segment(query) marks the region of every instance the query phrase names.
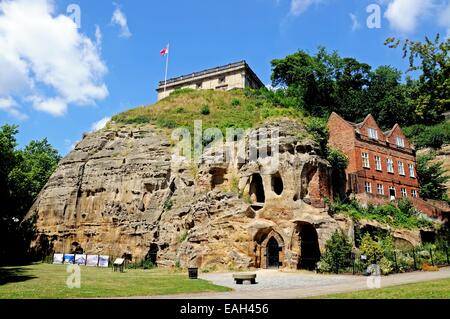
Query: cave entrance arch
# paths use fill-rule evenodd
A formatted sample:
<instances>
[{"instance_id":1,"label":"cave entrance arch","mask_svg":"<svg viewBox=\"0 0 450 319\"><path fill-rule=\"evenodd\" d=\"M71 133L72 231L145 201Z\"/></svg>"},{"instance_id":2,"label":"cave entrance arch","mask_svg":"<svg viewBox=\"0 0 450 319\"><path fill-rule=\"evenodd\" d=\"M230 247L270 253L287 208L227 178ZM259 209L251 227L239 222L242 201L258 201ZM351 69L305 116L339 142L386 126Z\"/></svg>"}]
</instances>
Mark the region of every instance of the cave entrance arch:
<instances>
[{"instance_id":1,"label":"cave entrance arch","mask_svg":"<svg viewBox=\"0 0 450 319\"><path fill-rule=\"evenodd\" d=\"M157 254L159 249L157 244L153 243L150 246L150 248L146 256L146 260L150 261L154 266L157 266Z\"/></svg>"},{"instance_id":2,"label":"cave entrance arch","mask_svg":"<svg viewBox=\"0 0 450 319\"><path fill-rule=\"evenodd\" d=\"M267 262L267 268L271 268L271 269L275 268L279 268L280 262L280 247L277 241L274 237L271 237L268 242L266 250L267 250L266 254Z\"/></svg>"},{"instance_id":3,"label":"cave entrance arch","mask_svg":"<svg viewBox=\"0 0 450 319\"><path fill-rule=\"evenodd\" d=\"M262 177L261 176L261 175L256 173L252 175L250 185L249 194L251 198L255 198L257 203L264 203L265 201L265 195Z\"/></svg>"},{"instance_id":4,"label":"cave entrance arch","mask_svg":"<svg viewBox=\"0 0 450 319\"><path fill-rule=\"evenodd\" d=\"M314 270L316 268L316 264L320 259L320 251L317 232L313 225L309 223L304 222L297 224L297 230L300 247L300 253L297 268L298 269Z\"/></svg>"}]
</instances>

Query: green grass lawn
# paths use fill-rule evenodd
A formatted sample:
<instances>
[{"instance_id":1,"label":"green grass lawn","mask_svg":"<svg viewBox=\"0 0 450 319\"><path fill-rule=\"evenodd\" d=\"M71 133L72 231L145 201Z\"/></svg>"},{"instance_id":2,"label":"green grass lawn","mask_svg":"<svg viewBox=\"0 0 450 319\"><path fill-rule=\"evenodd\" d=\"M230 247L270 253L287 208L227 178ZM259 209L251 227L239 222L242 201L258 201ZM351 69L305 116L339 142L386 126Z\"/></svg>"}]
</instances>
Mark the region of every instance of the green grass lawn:
<instances>
[{"instance_id":1,"label":"green grass lawn","mask_svg":"<svg viewBox=\"0 0 450 319\"><path fill-rule=\"evenodd\" d=\"M357 292L319 296L315 298L322 299L450 299L450 279L419 283L395 286L386 288L361 291Z\"/></svg>"},{"instance_id":2,"label":"green grass lawn","mask_svg":"<svg viewBox=\"0 0 450 319\"><path fill-rule=\"evenodd\" d=\"M81 288L68 289L66 282L69 275L66 271L66 266L62 265L40 264L34 264L29 266L9 267L0 267L0 299L9 298L83 298L108 297L145 296L167 294L204 292L218 292L229 291L229 288L214 285L204 280L193 280L188 278L187 271L177 271L165 269L139 270L127 270L123 273L114 272L109 268L103 269L99 268L81 267Z\"/></svg>"}]
</instances>

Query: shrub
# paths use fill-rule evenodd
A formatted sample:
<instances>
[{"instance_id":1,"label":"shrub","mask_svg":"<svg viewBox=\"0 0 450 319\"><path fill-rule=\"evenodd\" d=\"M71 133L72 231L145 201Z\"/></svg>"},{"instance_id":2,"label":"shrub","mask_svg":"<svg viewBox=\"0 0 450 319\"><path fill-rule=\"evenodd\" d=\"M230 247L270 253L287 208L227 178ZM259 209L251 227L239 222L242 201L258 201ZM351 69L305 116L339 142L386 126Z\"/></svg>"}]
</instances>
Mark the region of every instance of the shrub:
<instances>
[{"instance_id":1,"label":"shrub","mask_svg":"<svg viewBox=\"0 0 450 319\"><path fill-rule=\"evenodd\" d=\"M182 107L178 107L175 109L175 113L184 113L185 111L186 110Z\"/></svg>"},{"instance_id":2,"label":"shrub","mask_svg":"<svg viewBox=\"0 0 450 319\"><path fill-rule=\"evenodd\" d=\"M153 269L155 266L151 260L144 260L142 264L142 268L145 269Z\"/></svg>"},{"instance_id":3,"label":"shrub","mask_svg":"<svg viewBox=\"0 0 450 319\"><path fill-rule=\"evenodd\" d=\"M322 258L317 264L317 266L316 268L319 273L328 273L333 271L333 267L328 263L328 261Z\"/></svg>"},{"instance_id":4,"label":"shrub","mask_svg":"<svg viewBox=\"0 0 450 319\"><path fill-rule=\"evenodd\" d=\"M168 211L172 209L173 205L173 201L171 199L167 199L164 203L163 207L165 211Z\"/></svg>"},{"instance_id":5,"label":"shrub","mask_svg":"<svg viewBox=\"0 0 450 319\"><path fill-rule=\"evenodd\" d=\"M349 162L347 155L337 149L331 148L328 150L328 154L327 159L334 170L345 170L347 167Z\"/></svg>"},{"instance_id":6,"label":"shrub","mask_svg":"<svg viewBox=\"0 0 450 319\"><path fill-rule=\"evenodd\" d=\"M180 267L181 269L181 264L179 260L176 260L175 265L175 267L179 269Z\"/></svg>"},{"instance_id":7,"label":"shrub","mask_svg":"<svg viewBox=\"0 0 450 319\"><path fill-rule=\"evenodd\" d=\"M312 118L307 122L306 127L307 131L312 135L315 140L320 146L321 149L323 153L326 153L327 149L327 145L329 136L329 133L325 119L319 118L313 117L315 118Z\"/></svg>"},{"instance_id":8,"label":"shrub","mask_svg":"<svg viewBox=\"0 0 450 319\"><path fill-rule=\"evenodd\" d=\"M379 266L382 274L385 275L387 275L393 272L394 268L393 269L393 264L390 260L385 257L382 257L378 263Z\"/></svg>"},{"instance_id":9,"label":"shrub","mask_svg":"<svg viewBox=\"0 0 450 319\"><path fill-rule=\"evenodd\" d=\"M415 215L416 211L412 203L409 199L403 198L397 202L397 206L401 213L402 213L406 216L411 216Z\"/></svg>"},{"instance_id":10,"label":"shrub","mask_svg":"<svg viewBox=\"0 0 450 319\"><path fill-rule=\"evenodd\" d=\"M419 124L408 127L404 129L405 134L418 149L423 148L429 147L434 148L440 148L444 144L450 143L450 123L445 122L430 126Z\"/></svg>"},{"instance_id":11,"label":"shrub","mask_svg":"<svg viewBox=\"0 0 450 319\"><path fill-rule=\"evenodd\" d=\"M367 257L367 262L371 264L374 264L379 262L383 257L383 250L380 244L372 239L372 238L369 233L367 233L363 236L360 248L360 252Z\"/></svg>"},{"instance_id":12,"label":"shrub","mask_svg":"<svg viewBox=\"0 0 450 319\"><path fill-rule=\"evenodd\" d=\"M200 113L203 115L208 115L210 114L210 110L208 105L203 105L200 110Z\"/></svg>"},{"instance_id":13,"label":"shrub","mask_svg":"<svg viewBox=\"0 0 450 319\"><path fill-rule=\"evenodd\" d=\"M331 269L337 273L341 269L350 265L350 261L349 257L352 251L352 245L347 238L343 232L336 230L332 236L326 243L325 247L325 251L317 266L324 270L330 271Z\"/></svg>"}]
</instances>

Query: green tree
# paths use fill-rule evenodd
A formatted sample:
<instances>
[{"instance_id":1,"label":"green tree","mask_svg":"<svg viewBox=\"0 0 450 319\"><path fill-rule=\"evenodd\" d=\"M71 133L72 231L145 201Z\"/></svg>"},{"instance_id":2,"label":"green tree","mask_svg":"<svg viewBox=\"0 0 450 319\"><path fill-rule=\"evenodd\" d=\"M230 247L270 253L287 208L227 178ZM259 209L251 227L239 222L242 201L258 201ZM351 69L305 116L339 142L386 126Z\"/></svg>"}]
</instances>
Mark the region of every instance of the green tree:
<instances>
[{"instance_id":1,"label":"green tree","mask_svg":"<svg viewBox=\"0 0 450 319\"><path fill-rule=\"evenodd\" d=\"M380 66L370 74L370 84L368 88L368 101L366 109L367 113L371 113L376 119L380 126L384 129L390 129L396 124L403 126L414 123L415 119L414 109L411 103L408 103L408 85L402 85L401 80L402 72L390 66Z\"/></svg>"},{"instance_id":2,"label":"green tree","mask_svg":"<svg viewBox=\"0 0 450 319\"><path fill-rule=\"evenodd\" d=\"M408 72L419 72L419 76L414 90L410 92L414 104L416 116L424 123L439 122L443 112L450 110L450 38L441 41L439 33L434 40L429 39L427 36L423 42L406 39L403 43L403 57L409 59L409 67ZM392 48L397 48L403 41L393 38L387 38L385 44Z\"/></svg>"},{"instance_id":3,"label":"green tree","mask_svg":"<svg viewBox=\"0 0 450 319\"><path fill-rule=\"evenodd\" d=\"M418 177L420 184L420 195L422 198L429 199L441 200L445 198L446 191L447 189L445 184L450 178L450 177L445 175L446 171L443 167L443 162L430 163L434 156L430 155L417 156L417 171Z\"/></svg>"},{"instance_id":4,"label":"green tree","mask_svg":"<svg viewBox=\"0 0 450 319\"><path fill-rule=\"evenodd\" d=\"M25 225L21 225L20 222L23 218L32 204L36 197L55 169L60 157L55 149L50 145L46 139L39 141L32 141L22 150L17 150L17 143L15 137L19 131L16 126L4 125L0 131L0 195L2 205L0 209L0 261L12 260L13 259L17 261L26 245L25 241L29 236L30 229Z\"/></svg>"}]
</instances>

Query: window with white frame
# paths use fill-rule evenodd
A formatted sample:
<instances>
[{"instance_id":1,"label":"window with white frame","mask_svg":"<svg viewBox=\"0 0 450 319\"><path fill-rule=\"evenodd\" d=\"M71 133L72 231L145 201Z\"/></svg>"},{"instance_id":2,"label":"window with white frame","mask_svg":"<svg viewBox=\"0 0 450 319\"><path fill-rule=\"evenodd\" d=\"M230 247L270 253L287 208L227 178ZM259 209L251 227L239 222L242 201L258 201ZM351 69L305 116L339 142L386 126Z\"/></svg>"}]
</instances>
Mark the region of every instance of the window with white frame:
<instances>
[{"instance_id":1,"label":"window with white frame","mask_svg":"<svg viewBox=\"0 0 450 319\"><path fill-rule=\"evenodd\" d=\"M377 130L372 128L368 128L368 135L370 139L373 139L378 140L378 134Z\"/></svg>"},{"instance_id":2,"label":"window with white frame","mask_svg":"<svg viewBox=\"0 0 450 319\"><path fill-rule=\"evenodd\" d=\"M363 152L362 155L362 163L364 168L370 168L369 158L369 154Z\"/></svg>"},{"instance_id":3,"label":"window with white frame","mask_svg":"<svg viewBox=\"0 0 450 319\"><path fill-rule=\"evenodd\" d=\"M394 164L392 159L387 159L387 171L390 173L394 173Z\"/></svg>"},{"instance_id":4,"label":"window with white frame","mask_svg":"<svg viewBox=\"0 0 450 319\"><path fill-rule=\"evenodd\" d=\"M382 170L382 166L381 157L379 156L375 156L375 161L376 169L377 171L381 171Z\"/></svg>"},{"instance_id":5,"label":"window with white frame","mask_svg":"<svg viewBox=\"0 0 450 319\"><path fill-rule=\"evenodd\" d=\"M413 190L415 189L411 190L411 195L413 198L417 198L418 196L417 197L417 193L418 195L417 190Z\"/></svg>"},{"instance_id":6,"label":"window with white frame","mask_svg":"<svg viewBox=\"0 0 450 319\"><path fill-rule=\"evenodd\" d=\"M400 147L404 148L405 146L405 142L403 138L399 137L396 138L396 143L398 147Z\"/></svg>"},{"instance_id":7,"label":"window with white frame","mask_svg":"<svg viewBox=\"0 0 450 319\"><path fill-rule=\"evenodd\" d=\"M415 168L413 164L410 164L408 165L409 169L409 174L411 178L415 178Z\"/></svg>"},{"instance_id":8,"label":"window with white frame","mask_svg":"<svg viewBox=\"0 0 450 319\"><path fill-rule=\"evenodd\" d=\"M401 193L402 197L407 197L407 192L406 188L401 188Z\"/></svg>"},{"instance_id":9,"label":"window with white frame","mask_svg":"<svg viewBox=\"0 0 450 319\"><path fill-rule=\"evenodd\" d=\"M382 195L384 195L384 188L383 184L377 184L377 194Z\"/></svg>"},{"instance_id":10,"label":"window with white frame","mask_svg":"<svg viewBox=\"0 0 450 319\"><path fill-rule=\"evenodd\" d=\"M405 174L404 165L402 161L398 161L398 167L399 175L405 176Z\"/></svg>"},{"instance_id":11,"label":"window with white frame","mask_svg":"<svg viewBox=\"0 0 450 319\"><path fill-rule=\"evenodd\" d=\"M370 182L365 182L365 192L368 193L372 193L372 186Z\"/></svg>"}]
</instances>

